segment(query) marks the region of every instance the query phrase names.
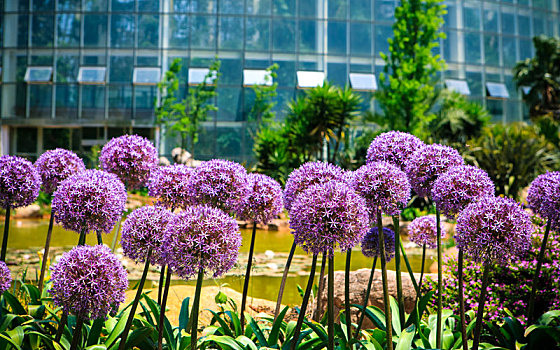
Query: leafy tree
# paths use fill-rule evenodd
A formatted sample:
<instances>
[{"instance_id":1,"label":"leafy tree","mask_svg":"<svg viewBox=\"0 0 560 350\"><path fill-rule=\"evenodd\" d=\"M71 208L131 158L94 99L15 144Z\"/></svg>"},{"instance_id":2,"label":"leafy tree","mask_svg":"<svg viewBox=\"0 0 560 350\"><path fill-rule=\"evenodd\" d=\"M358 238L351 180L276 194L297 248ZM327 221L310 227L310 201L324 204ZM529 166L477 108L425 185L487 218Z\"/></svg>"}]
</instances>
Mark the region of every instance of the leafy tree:
<instances>
[{"instance_id":1,"label":"leafy tree","mask_svg":"<svg viewBox=\"0 0 560 350\"><path fill-rule=\"evenodd\" d=\"M154 102L154 110L156 118L155 123L163 128L165 128L171 119L174 112L174 106L176 103L178 98L179 84L178 74L181 69L181 59L177 58L172 61L172 62L169 68L165 73L163 79L157 84L158 94ZM159 152L160 146L158 143L157 148ZM162 130L163 134L166 131Z\"/></svg>"},{"instance_id":2,"label":"leafy tree","mask_svg":"<svg viewBox=\"0 0 560 350\"><path fill-rule=\"evenodd\" d=\"M430 119L428 100L432 99L434 95L433 81L437 72L444 68L445 64L440 55L432 53L439 47L438 39L445 37L440 30L444 22L442 17L446 12L441 0L402 0L400 4L395 11L395 21L393 25L393 38L388 39L389 45L389 54L380 53L386 63L384 71L380 76L380 90L376 95L384 115L384 122L389 129L413 132L422 135L424 128Z\"/></svg>"},{"instance_id":3,"label":"leafy tree","mask_svg":"<svg viewBox=\"0 0 560 350\"><path fill-rule=\"evenodd\" d=\"M258 126L262 123L268 123L275 119L275 114L272 110L276 103L273 99L277 96L277 91L278 83L274 80L277 76L278 64L273 64L266 69L265 81L268 82L272 81L272 85L254 85L251 87L255 95L252 105L247 117L248 122L256 124Z\"/></svg>"}]
</instances>

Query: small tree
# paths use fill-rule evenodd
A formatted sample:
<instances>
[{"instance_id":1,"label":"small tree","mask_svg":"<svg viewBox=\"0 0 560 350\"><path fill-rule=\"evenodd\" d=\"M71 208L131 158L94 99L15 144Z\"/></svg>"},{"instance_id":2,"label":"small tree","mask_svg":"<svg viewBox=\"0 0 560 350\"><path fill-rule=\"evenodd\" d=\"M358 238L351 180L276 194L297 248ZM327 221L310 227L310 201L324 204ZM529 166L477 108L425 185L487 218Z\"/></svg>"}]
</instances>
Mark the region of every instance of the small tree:
<instances>
[{"instance_id":1,"label":"small tree","mask_svg":"<svg viewBox=\"0 0 560 350\"><path fill-rule=\"evenodd\" d=\"M169 68L165 73L163 78L157 85L158 91L158 95L155 99L154 104L154 110L156 118L154 122L162 128L165 128L175 112L173 106L175 105L178 98L179 84L178 74L181 69L181 59L177 58L172 61L172 62ZM157 146L158 152L160 148L160 143ZM164 134L166 130L162 130L162 134ZM161 138L159 138L157 142L161 142Z\"/></svg>"},{"instance_id":2,"label":"small tree","mask_svg":"<svg viewBox=\"0 0 560 350\"><path fill-rule=\"evenodd\" d=\"M277 76L278 64L273 64L266 69L265 82L272 82L272 85L254 85L251 87L255 95L253 103L247 117L248 122L254 124L257 128L262 124L266 124L274 120L275 114L271 109L277 104L273 100L277 95L277 91L278 83L274 80Z\"/></svg>"}]
</instances>

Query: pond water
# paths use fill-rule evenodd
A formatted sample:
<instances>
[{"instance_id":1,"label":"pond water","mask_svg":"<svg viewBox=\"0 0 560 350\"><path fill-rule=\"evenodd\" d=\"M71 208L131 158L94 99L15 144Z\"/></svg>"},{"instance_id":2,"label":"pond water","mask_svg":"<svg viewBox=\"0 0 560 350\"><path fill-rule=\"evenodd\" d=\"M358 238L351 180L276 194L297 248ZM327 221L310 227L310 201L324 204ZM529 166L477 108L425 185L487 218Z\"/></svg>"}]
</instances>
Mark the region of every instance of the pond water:
<instances>
[{"instance_id":1,"label":"pond water","mask_svg":"<svg viewBox=\"0 0 560 350\"><path fill-rule=\"evenodd\" d=\"M21 249L40 250L44 245L49 220L11 220L10 234L8 242L8 249ZM287 231L270 231L258 230L255 245L255 255L264 255L266 251L280 253L276 255L287 255L293 242L293 236ZM261 271L251 276L251 280L249 294L254 297L275 300L278 292L283 267L269 274ZM243 276L246 266L246 254L249 249L251 230L242 230L243 242L240 252L240 266L235 269L232 274L219 279L208 279L204 281L204 285L221 285L227 283L231 288L241 292L243 287ZM304 288L307 282L308 276L305 270L309 268L311 259L302 249L297 248L295 260L309 262L303 265L303 271L291 274L288 280L284 295L284 302L290 304L299 304L301 300L297 288L298 284ZM51 241L51 247L69 247L78 243L78 233L64 230L61 226L55 225ZM357 247L352 254L351 270L371 267L372 259L363 256ZM407 249L409 259L414 272L420 272L421 260L420 249ZM336 270L344 270L345 255L337 253L334 258ZM432 262L433 251L429 250L429 256L426 260L425 272L427 272ZM103 239L106 244L110 245L114 236L114 232L107 235L103 235ZM96 235L88 235L87 244L97 244ZM388 265L388 269L395 269L393 260ZM195 281L183 282L173 282L180 283L195 284ZM406 272L406 267L403 260L402 267ZM403 236L406 245L407 236ZM318 262L318 271L321 266Z\"/></svg>"}]
</instances>

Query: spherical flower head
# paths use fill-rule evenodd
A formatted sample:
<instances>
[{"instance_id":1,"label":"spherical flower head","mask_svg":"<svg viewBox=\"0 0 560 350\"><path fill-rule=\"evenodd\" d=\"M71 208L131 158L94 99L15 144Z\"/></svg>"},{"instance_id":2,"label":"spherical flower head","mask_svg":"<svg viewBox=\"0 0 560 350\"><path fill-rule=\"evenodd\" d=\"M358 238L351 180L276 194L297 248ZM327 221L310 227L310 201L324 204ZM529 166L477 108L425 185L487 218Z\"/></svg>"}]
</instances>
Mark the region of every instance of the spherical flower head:
<instances>
[{"instance_id":1,"label":"spherical flower head","mask_svg":"<svg viewBox=\"0 0 560 350\"><path fill-rule=\"evenodd\" d=\"M88 320L93 320L99 318L105 319L109 313L116 313L120 305L125 299L125 292L128 286L127 273L121 263L108 247L98 245L96 246L79 246L63 254L59 262L51 267L51 275L52 287L49 291L53 298L54 304L61 307L65 311Z\"/></svg>"},{"instance_id":2,"label":"spherical flower head","mask_svg":"<svg viewBox=\"0 0 560 350\"><path fill-rule=\"evenodd\" d=\"M148 179L151 170L158 165L158 153L154 145L146 138L136 135L125 135L111 139L102 149L99 156L99 161L102 169L115 174L131 189L142 187Z\"/></svg>"},{"instance_id":3,"label":"spherical flower head","mask_svg":"<svg viewBox=\"0 0 560 350\"><path fill-rule=\"evenodd\" d=\"M406 174L396 166L386 162L373 162L362 166L354 172L352 185L356 192L366 199L366 203L369 211L371 220L374 222L377 216L377 211L381 208L382 212L388 215L397 215L401 212L401 208L406 206L410 198L411 188Z\"/></svg>"},{"instance_id":4,"label":"spherical flower head","mask_svg":"<svg viewBox=\"0 0 560 350\"><path fill-rule=\"evenodd\" d=\"M418 149L425 145L420 139L413 135L405 132L395 131L390 131L379 135L371 142L371 143L367 151L366 163L370 163L383 161L388 162L398 167L405 172L407 162L410 156Z\"/></svg>"},{"instance_id":5,"label":"spherical flower head","mask_svg":"<svg viewBox=\"0 0 560 350\"><path fill-rule=\"evenodd\" d=\"M379 232L377 226L368 230L361 242L362 250L363 255L367 257L380 257L381 255L379 244ZM394 231L388 228L384 227L383 228L384 241L385 257L387 263L394 257L395 253L395 235Z\"/></svg>"},{"instance_id":6,"label":"spherical flower head","mask_svg":"<svg viewBox=\"0 0 560 350\"><path fill-rule=\"evenodd\" d=\"M309 187L318 184L334 181L346 182L348 176L339 166L324 162L307 162L302 165L290 173L285 185L284 196L284 205L286 209L290 210L293 202L299 194L305 191Z\"/></svg>"},{"instance_id":7,"label":"spherical flower head","mask_svg":"<svg viewBox=\"0 0 560 350\"><path fill-rule=\"evenodd\" d=\"M283 209L283 191L281 185L275 180L268 176L262 174L252 173L247 175L247 180L250 188L249 195L244 201L238 216L241 220L252 221L257 223L266 224L276 217Z\"/></svg>"},{"instance_id":8,"label":"spherical flower head","mask_svg":"<svg viewBox=\"0 0 560 350\"><path fill-rule=\"evenodd\" d=\"M206 273L212 273L215 278L232 269L237 259L242 240L237 222L222 210L208 205L189 207L175 215L165 231L163 242L165 260L172 270L185 280L197 275L201 268Z\"/></svg>"},{"instance_id":9,"label":"spherical flower head","mask_svg":"<svg viewBox=\"0 0 560 350\"><path fill-rule=\"evenodd\" d=\"M9 289L11 285L12 280L11 275L11 273L5 262L0 261L0 294Z\"/></svg>"},{"instance_id":10,"label":"spherical flower head","mask_svg":"<svg viewBox=\"0 0 560 350\"><path fill-rule=\"evenodd\" d=\"M485 171L474 166L467 165L453 166L435 180L431 191L431 195L439 210L449 218L453 218L469 204L474 201L486 196L494 196L495 190L495 186L493 182Z\"/></svg>"},{"instance_id":11,"label":"spherical flower head","mask_svg":"<svg viewBox=\"0 0 560 350\"><path fill-rule=\"evenodd\" d=\"M463 165L464 161L458 151L450 147L437 144L432 144L423 146L415 151L409 160L406 167L406 172L413 190L420 196L424 197L430 195L433 184L437 177L445 172L451 167L456 166Z\"/></svg>"},{"instance_id":12,"label":"spherical flower head","mask_svg":"<svg viewBox=\"0 0 560 350\"><path fill-rule=\"evenodd\" d=\"M369 228L369 222L365 200L348 185L338 181L330 182L311 186L297 196L290 211L290 227L293 231L295 242L306 251L314 254L325 253L332 255L337 246L342 252L350 249L359 243Z\"/></svg>"},{"instance_id":13,"label":"spherical flower head","mask_svg":"<svg viewBox=\"0 0 560 350\"><path fill-rule=\"evenodd\" d=\"M539 175L531 184L528 191L527 200L533 211L551 222L551 227L555 230L560 230L560 172L556 171L557 172L549 172Z\"/></svg>"},{"instance_id":14,"label":"spherical flower head","mask_svg":"<svg viewBox=\"0 0 560 350\"><path fill-rule=\"evenodd\" d=\"M39 190L41 185L41 178L32 163L25 159L15 156L4 155L0 157L0 204L2 208L16 208L29 205L35 201L39 194Z\"/></svg>"},{"instance_id":15,"label":"spherical flower head","mask_svg":"<svg viewBox=\"0 0 560 350\"><path fill-rule=\"evenodd\" d=\"M531 247L531 235L534 231L529 214L523 210L522 206L512 199L501 197L485 197L470 204L459 214L455 231L455 237L458 248L462 248L467 255L477 262L482 262L487 260L506 263L524 254Z\"/></svg>"},{"instance_id":16,"label":"spherical flower head","mask_svg":"<svg viewBox=\"0 0 560 350\"><path fill-rule=\"evenodd\" d=\"M436 217L432 215L415 218L408 226L408 233L410 241L420 246L425 245L433 249L437 247L437 224ZM446 233L444 225L440 221L440 233L441 237L445 237Z\"/></svg>"},{"instance_id":17,"label":"spherical flower head","mask_svg":"<svg viewBox=\"0 0 560 350\"><path fill-rule=\"evenodd\" d=\"M219 208L228 213L238 212L249 192L249 187L246 169L241 165L235 162L221 159L216 159L203 162L194 170L187 187L187 195L191 205L203 205L207 204Z\"/></svg>"},{"instance_id":18,"label":"spherical flower head","mask_svg":"<svg viewBox=\"0 0 560 350\"><path fill-rule=\"evenodd\" d=\"M94 231L109 233L120 218L125 207L127 195L124 185L116 175L103 171L89 169L73 175L61 182L53 195L52 208L55 213L55 219L66 229L80 233Z\"/></svg>"},{"instance_id":19,"label":"spherical flower head","mask_svg":"<svg viewBox=\"0 0 560 350\"><path fill-rule=\"evenodd\" d=\"M192 168L182 164L177 164L173 165L156 167L151 172L147 184L149 195L155 197L157 200L156 204L169 209L182 208L186 207L188 204L188 198L187 193L188 187L188 183L193 172Z\"/></svg>"},{"instance_id":20,"label":"spherical flower head","mask_svg":"<svg viewBox=\"0 0 560 350\"><path fill-rule=\"evenodd\" d=\"M174 214L162 207L144 206L135 210L128 215L122 226L122 230L121 243L124 255L133 260L140 263L144 263L149 249L150 251L150 264L163 266L165 262L162 256L162 247L163 235Z\"/></svg>"},{"instance_id":21,"label":"spherical flower head","mask_svg":"<svg viewBox=\"0 0 560 350\"><path fill-rule=\"evenodd\" d=\"M43 191L48 194L52 194L61 182L70 176L85 169L84 161L73 152L62 148L58 148L53 150L48 150L41 155L34 164L38 172L42 179Z\"/></svg>"}]
</instances>

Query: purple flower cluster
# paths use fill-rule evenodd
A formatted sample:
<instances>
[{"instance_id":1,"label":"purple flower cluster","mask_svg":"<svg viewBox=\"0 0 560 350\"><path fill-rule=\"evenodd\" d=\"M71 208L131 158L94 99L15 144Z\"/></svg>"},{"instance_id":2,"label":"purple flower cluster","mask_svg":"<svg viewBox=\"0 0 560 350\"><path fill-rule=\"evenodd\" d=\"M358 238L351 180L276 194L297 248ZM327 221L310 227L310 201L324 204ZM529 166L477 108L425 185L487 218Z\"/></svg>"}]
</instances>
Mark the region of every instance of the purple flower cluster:
<instances>
[{"instance_id":1,"label":"purple flower cluster","mask_svg":"<svg viewBox=\"0 0 560 350\"><path fill-rule=\"evenodd\" d=\"M1 261L0 262L0 294L9 289L11 285L12 281L11 273L5 262Z\"/></svg>"},{"instance_id":2,"label":"purple flower cluster","mask_svg":"<svg viewBox=\"0 0 560 350\"><path fill-rule=\"evenodd\" d=\"M406 172L413 190L420 196L424 197L430 195L433 184L437 177L445 172L451 167L456 166L463 165L464 161L458 151L450 147L437 144L433 144L423 146L414 152L407 163Z\"/></svg>"},{"instance_id":3,"label":"purple flower cluster","mask_svg":"<svg viewBox=\"0 0 560 350\"><path fill-rule=\"evenodd\" d=\"M44 152L35 162L35 166L42 179L43 191L48 194L52 194L57 188L60 182L61 182L70 176L86 169L82 159L77 156L74 152L60 148Z\"/></svg>"},{"instance_id":4,"label":"purple flower cluster","mask_svg":"<svg viewBox=\"0 0 560 350\"><path fill-rule=\"evenodd\" d=\"M354 172L353 181L352 185L356 192L363 196L366 200L371 220L375 221L379 207L387 215L399 215L401 208L406 206L410 198L411 188L406 174L396 166L386 162L373 162L362 166Z\"/></svg>"},{"instance_id":5,"label":"purple flower cluster","mask_svg":"<svg viewBox=\"0 0 560 350\"><path fill-rule=\"evenodd\" d=\"M135 210L128 215L122 226L122 232L121 243L124 255L137 262L145 262L148 250L151 249L150 264L155 265L164 265L165 263L162 254L162 247L163 235L169 223L173 218L174 214L162 207L144 206Z\"/></svg>"},{"instance_id":6,"label":"purple flower cluster","mask_svg":"<svg viewBox=\"0 0 560 350\"><path fill-rule=\"evenodd\" d=\"M431 193L432 198L437 205L439 210L449 218L453 218L465 208L470 203L486 196L494 196L495 188L494 184L486 172L483 170L474 166L467 165L453 166L446 172L437 178L433 185Z\"/></svg>"},{"instance_id":7,"label":"purple flower cluster","mask_svg":"<svg viewBox=\"0 0 560 350\"><path fill-rule=\"evenodd\" d=\"M111 139L102 149L99 156L99 161L102 169L115 174L130 188L139 188L143 186L147 180L151 170L157 166L158 162L158 153L154 145L146 138L135 135L125 135Z\"/></svg>"},{"instance_id":8,"label":"purple flower cluster","mask_svg":"<svg viewBox=\"0 0 560 350\"><path fill-rule=\"evenodd\" d=\"M32 203L38 197L41 184L41 180L39 175L32 163L22 158L15 156L4 155L0 157L0 206L3 208L16 208L26 206Z\"/></svg>"},{"instance_id":9,"label":"purple flower cluster","mask_svg":"<svg viewBox=\"0 0 560 350\"><path fill-rule=\"evenodd\" d=\"M51 273L52 287L49 291L53 297L54 304L63 308L64 311L74 314L87 320L91 320L99 318L106 318L108 313L115 313L120 305L125 299L125 292L128 286L127 273L118 259L107 247L99 245L95 246L79 246L64 254L58 263L51 267Z\"/></svg>"},{"instance_id":10,"label":"purple flower cluster","mask_svg":"<svg viewBox=\"0 0 560 350\"><path fill-rule=\"evenodd\" d=\"M350 249L359 243L369 228L369 222L365 200L345 183L334 181L326 183L314 185L308 188L302 193L298 195L292 205L290 212L290 227L293 231L295 242L306 251L314 254L327 253L332 255L338 245L343 252Z\"/></svg>"},{"instance_id":11,"label":"purple flower cluster","mask_svg":"<svg viewBox=\"0 0 560 350\"><path fill-rule=\"evenodd\" d=\"M218 277L232 268L237 259L242 240L237 222L222 210L206 205L188 207L174 216L164 234L163 245L165 247L164 256L167 263L172 270L186 280L197 275L199 269L203 269L206 274L212 272L214 277Z\"/></svg>"},{"instance_id":12,"label":"purple flower cluster","mask_svg":"<svg viewBox=\"0 0 560 350\"><path fill-rule=\"evenodd\" d=\"M408 133L397 131L390 131L379 135L373 140L368 148L366 162L369 163L384 161L395 165L404 171L408 160L416 150L424 146L424 143L417 137Z\"/></svg>"},{"instance_id":13,"label":"purple flower cluster","mask_svg":"<svg viewBox=\"0 0 560 350\"><path fill-rule=\"evenodd\" d=\"M248 193L249 189L246 169L241 165L231 161L218 159L203 162L194 170L187 187L187 195L192 205L201 205L208 204L219 208L228 213L238 212Z\"/></svg>"},{"instance_id":14,"label":"purple flower cluster","mask_svg":"<svg viewBox=\"0 0 560 350\"><path fill-rule=\"evenodd\" d=\"M533 211L542 217L551 221L551 227L555 230L560 230L560 172L556 171L557 172L549 172L539 175L531 184L528 191L527 200Z\"/></svg>"},{"instance_id":15,"label":"purple flower cluster","mask_svg":"<svg viewBox=\"0 0 560 350\"><path fill-rule=\"evenodd\" d=\"M370 228L362 240L361 244L362 250L363 255L367 257L379 257L381 256L379 244L379 232L377 227ZM383 226L384 244L386 262L388 262L394 257L395 253L395 235L394 231Z\"/></svg>"},{"instance_id":16,"label":"purple flower cluster","mask_svg":"<svg viewBox=\"0 0 560 350\"><path fill-rule=\"evenodd\" d=\"M291 172L285 184L284 197L284 205L286 209L290 210L293 203L298 195L304 191L309 187L313 185L320 184L332 181L337 181L344 182L351 177L338 166L324 162L308 162Z\"/></svg>"},{"instance_id":17,"label":"purple flower cluster","mask_svg":"<svg viewBox=\"0 0 560 350\"><path fill-rule=\"evenodd\" d=\"M478 262L483 262L487 260L505 263L524 254L531 246L531 235L534 231L530 217L517 202L509 198L497 197L485 197L468 205L460 214L457 220L456 232L455 237L458 248L462 248L467 256Z\"/></svg>"},{"instance_id":18,"label":"purple flower cluster","mask_svg":"<svg viewBox=\"0 0 560 350\"><path fill-rule=\"evenodd\" d=\"M283 210L283 193L281 185L276 181L268 176L261 174L252 173L247 176L250 190L248 198L246 197L242 206L242 210L238 213L238 217L242 220L251 221L258 223L266 224L276 217Z\"/></svg>"},{"instance_id":19,"label":"purple flower cluster","mask_svg":"<svg viewBox=\"0 0 560 350\"><path fill-rule=\"evenodd\" d=\"M174 164L176 165L162 166L153 169L150 174L147 184L149 195L157 198L157 204L169 209L184 208L189 204L189 197L187 196L188 184L193 171L190 167L182 164Z\"/></svg>"},{"instance_id":20,"label":"purple flower cluster","mask_svg":"<svg viewBox=\"0 0 560 350\"><path fill-rule=\"evenodd\" d=\"M55 213L55 220L61 223L65 229L75 231L79 233L94 231L109 233L120 218L125 207L127 195L124 185L115 174L97 170L86 170L72 176L61 182L53 195L52 208Z\"/></svg>"},{"instance_id":21,"label":"purple flower cluster","mask_svg":"<svg viewBox=\"0 0 560 350\"><path fill-rule=\"evenodd\" d=\"M415 218L408 226L408 233L410 241L420 246L425 245L433 249L437 247L437 225L436 216L424 216ZM440 232L442 238L447 234L444 225L440 221Z\"/></svg>"}]
</instances>

